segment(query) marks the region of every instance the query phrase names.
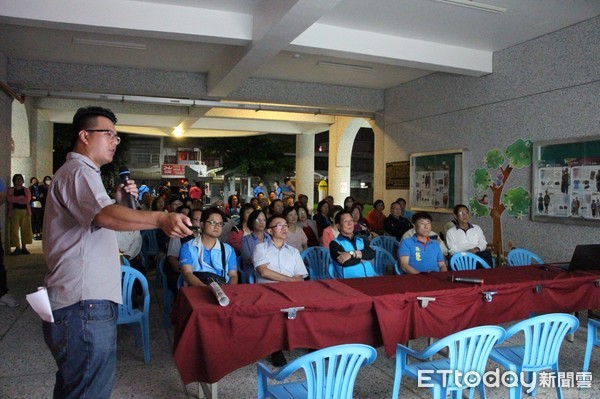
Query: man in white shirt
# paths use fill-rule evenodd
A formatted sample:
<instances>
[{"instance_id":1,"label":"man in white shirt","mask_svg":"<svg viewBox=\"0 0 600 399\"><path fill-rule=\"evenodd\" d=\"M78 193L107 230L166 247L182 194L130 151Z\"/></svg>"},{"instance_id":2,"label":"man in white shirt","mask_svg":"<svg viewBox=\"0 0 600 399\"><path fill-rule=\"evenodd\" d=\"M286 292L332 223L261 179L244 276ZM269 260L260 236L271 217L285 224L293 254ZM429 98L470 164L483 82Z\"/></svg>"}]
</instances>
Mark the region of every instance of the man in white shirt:
<instances>
[{"instance_id":1,"label":"man in white shirt","mask_svg":"<svg viewBox=\"0 0 600 399\"><path fill-rule=\"evenodd\" d=\"M453 210L457 223L456 227L448 229L446 233L446 241L450 255L461 252L470 252L477 255L487 262L490 267L492 266L492 257L490 251L486 250L487 246L487 242L482 229L478 226L470 223L470 212L466 205L458 204Z\"/></svg>"}]
</instances>

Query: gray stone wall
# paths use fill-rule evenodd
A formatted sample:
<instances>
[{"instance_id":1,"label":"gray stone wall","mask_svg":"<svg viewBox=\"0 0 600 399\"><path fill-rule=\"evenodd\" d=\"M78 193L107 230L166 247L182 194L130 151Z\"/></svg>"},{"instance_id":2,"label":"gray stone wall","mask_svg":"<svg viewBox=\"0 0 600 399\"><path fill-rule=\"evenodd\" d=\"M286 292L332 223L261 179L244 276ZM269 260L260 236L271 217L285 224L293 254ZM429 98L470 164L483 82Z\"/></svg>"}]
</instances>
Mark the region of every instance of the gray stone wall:
<instances>
[{"instance_id":1,"label":"gray stone wall","mask_svg":"<svg viewBox=\"0 0 600 399\"><path fill-rule=\"evenodd\" d=\"M385 130L391 145L386 146L386 162L407 159L410 153L461 148L468 149L466 160L467 175L471 175L475 168L483 166L482 159L488 150L495 147L503 150L518 138L536 141L594 136L600 136L600 19L598 17L499 52L494 55L494 73L481 78L462 77L439 73L387 90L385 94ZM556 223L533 222L528 217L520 220L509 217L505 212L503 216L504 242L512 241L516 246L528 248L537 253L546 261L569 260L576 243L600 243L600 228ZM507 187L522 186L531 191L531 167L513 171ZM489 242L492 235L490 218L474 219L475 224L481 225ZM438 226L451 217L447 214L436 214L435 221ZM470 182L468 189L469 197L476 193Z\"/></svg>"}]
</instances>

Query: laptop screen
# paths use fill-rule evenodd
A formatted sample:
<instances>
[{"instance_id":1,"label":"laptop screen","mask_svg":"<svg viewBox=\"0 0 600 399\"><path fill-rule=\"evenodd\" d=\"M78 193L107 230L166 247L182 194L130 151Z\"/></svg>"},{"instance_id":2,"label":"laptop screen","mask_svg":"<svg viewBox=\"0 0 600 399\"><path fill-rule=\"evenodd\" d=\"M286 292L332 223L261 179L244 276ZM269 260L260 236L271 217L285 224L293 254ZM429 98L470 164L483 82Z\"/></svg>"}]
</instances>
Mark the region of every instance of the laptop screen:
<instances>
[{"instance_id":1,"label":"laptop screen","mask_svg":"<svg viewBox=\"0 0 600 399\"><path fill-rule=\"evenodd\" d=\"M577 245L576 247L569 265L569 271L582 270L600 270L600 244L594 244L590 245Z\"/></svg>"}]
</instances>

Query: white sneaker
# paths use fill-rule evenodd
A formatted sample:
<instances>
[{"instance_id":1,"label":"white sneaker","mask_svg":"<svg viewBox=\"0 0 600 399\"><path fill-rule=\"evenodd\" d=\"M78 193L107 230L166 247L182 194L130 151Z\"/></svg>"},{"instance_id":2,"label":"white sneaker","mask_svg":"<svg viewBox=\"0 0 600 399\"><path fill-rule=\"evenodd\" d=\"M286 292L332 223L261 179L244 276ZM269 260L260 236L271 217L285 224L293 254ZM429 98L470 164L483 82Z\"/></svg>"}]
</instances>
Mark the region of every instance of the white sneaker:
<instances>
[{"instance_id":1,"label":"white sneaker","mask_svg":"<svg viewBox=\"0 0 600 399\"><path fill-rule=\"evenodd\" d=\"M19 302L15 297L8 293L0 297L0 306L15 307L19 306Z\"/></svg>"}]
</instances>

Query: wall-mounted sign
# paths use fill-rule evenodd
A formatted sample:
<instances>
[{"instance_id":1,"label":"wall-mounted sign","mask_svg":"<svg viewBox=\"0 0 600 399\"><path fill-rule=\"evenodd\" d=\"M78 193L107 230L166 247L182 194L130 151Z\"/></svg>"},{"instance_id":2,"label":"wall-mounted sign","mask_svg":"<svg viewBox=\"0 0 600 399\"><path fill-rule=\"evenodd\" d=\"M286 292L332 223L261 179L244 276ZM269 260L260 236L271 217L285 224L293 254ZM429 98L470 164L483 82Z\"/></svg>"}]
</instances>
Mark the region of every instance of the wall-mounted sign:
<instances>
[{"instance_id":1,"label":"wall-mounted sign","mask_svg":"<svg viewBox=\"0 0 600 399\"><path fill-rule=\"evenodd\" d=\"M179 164L162 164L161 167L161 173L163 177L183 177L185 174L185 166L187 165Z\"/></svg>"},{"instance_id":2,"label":"wall-mounted sign","mask_svg":"<svg viewBox=\"0 0 600 399\"><path fill-rule=\"evenodd\" d=\"M409 189L410 185L410 161L399 161L397 162L386 163L386 173L385 177L386 183L386 189Z\"/></svg>"}]
</instances>

